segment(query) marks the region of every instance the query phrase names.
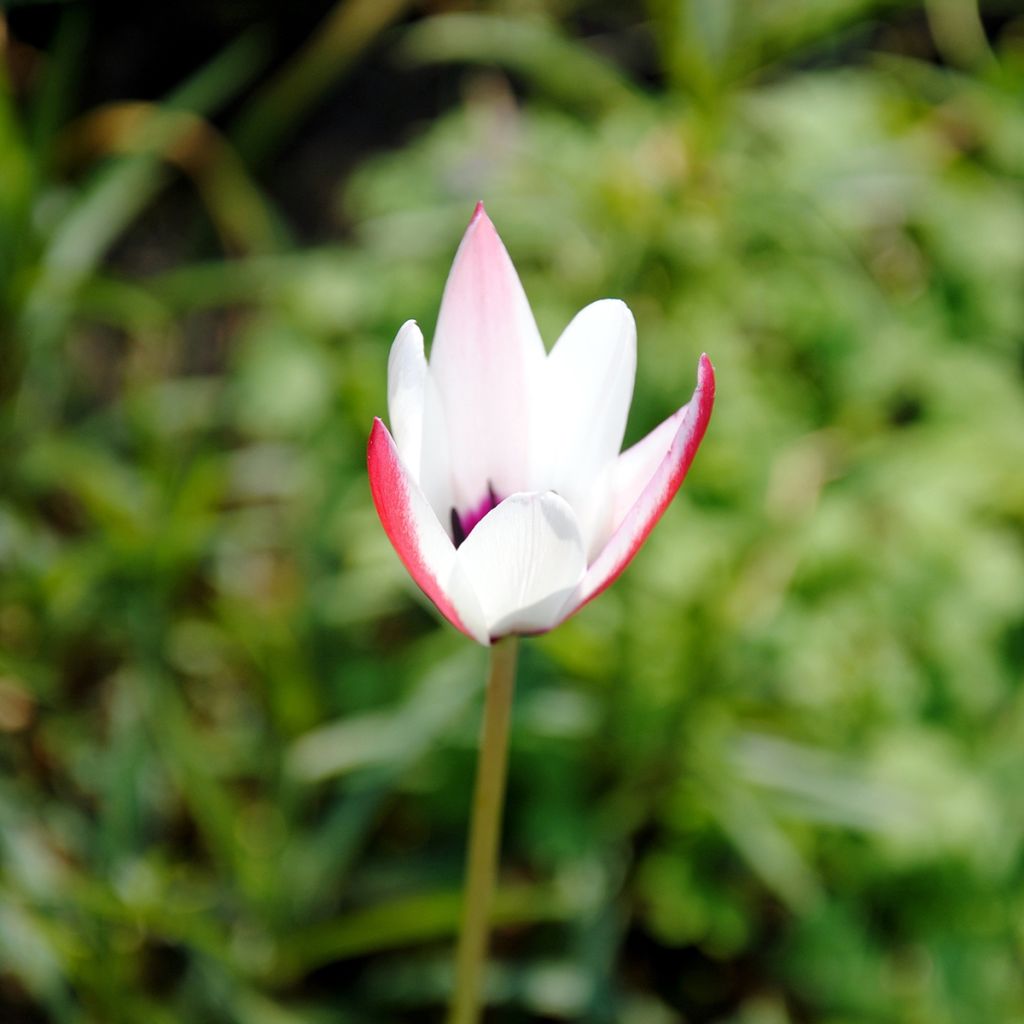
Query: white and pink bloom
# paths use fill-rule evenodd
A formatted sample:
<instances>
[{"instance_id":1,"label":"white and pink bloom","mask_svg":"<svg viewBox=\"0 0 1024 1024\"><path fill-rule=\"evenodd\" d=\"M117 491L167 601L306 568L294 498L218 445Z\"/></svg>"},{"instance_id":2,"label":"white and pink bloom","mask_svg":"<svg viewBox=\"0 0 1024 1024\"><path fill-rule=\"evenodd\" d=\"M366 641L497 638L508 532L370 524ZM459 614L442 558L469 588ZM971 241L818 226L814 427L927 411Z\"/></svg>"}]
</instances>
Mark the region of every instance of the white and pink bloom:
<instances>
[{"instance_id":1,"label":"white and pink bloom","mask_svg":"<svg viewBox=\"0 0 1024 1024\"><path fill-rule=\"evenodd\" d=\"M629 563L679 488L706 431L716 389L712 365L705 354L699 361L696 391L690 401L634 446L620 454L635 377L636 340L634 319L624 302L607 299L592 303L576 315L547 354L515 269L482 204L478 205L455 258L443 296L429 364L419 326L407 320L393 343L388 366L388 405L393 436L377 417L368 445L369 476L375 505L389 539L417 584L457 628L483 645L510 633L541 633L554 627L608 587Z\"/></svg>"}]
</instances>

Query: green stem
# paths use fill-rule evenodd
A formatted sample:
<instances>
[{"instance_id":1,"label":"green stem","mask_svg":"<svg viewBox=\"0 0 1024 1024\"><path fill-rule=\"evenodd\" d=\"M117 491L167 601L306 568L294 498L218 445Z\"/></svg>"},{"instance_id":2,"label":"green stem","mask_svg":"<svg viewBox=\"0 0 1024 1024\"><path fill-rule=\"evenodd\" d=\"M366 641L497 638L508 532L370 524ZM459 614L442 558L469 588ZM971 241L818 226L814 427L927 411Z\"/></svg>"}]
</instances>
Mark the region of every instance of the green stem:
<instances>
[{"instance_id":1,"label":"green stem","mask_svg":"<svg viewBox=\"0 0 1024 1024\"><path fill-rule=\"evenodd\" d=\"M448 1020L449 1024L477 1024L480 1018L480 1001L487 946L488 926L497 866L500 830L507 772L508 741L517 654L517 638L507 637L492 646L467 858L467 872L456 961L454 993Z\"/></svg>"}]
</instances>

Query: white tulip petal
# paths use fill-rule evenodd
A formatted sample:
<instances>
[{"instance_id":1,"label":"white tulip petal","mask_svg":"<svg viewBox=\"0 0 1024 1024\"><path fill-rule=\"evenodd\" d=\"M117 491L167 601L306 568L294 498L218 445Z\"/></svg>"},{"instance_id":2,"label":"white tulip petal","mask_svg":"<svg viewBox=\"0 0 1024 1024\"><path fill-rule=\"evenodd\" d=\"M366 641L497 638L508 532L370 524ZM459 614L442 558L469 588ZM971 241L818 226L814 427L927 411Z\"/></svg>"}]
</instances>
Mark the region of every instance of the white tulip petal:
<instances>
[{"instance_id":1,"label":"white tulip petal","mask_svg":"<svg viewBox=\"0 0 1024 1024\"><path fill-rule=\"evenodd\" d=\"M444 412L451 471L453 503L460 511L478 506L490 488L501 497L528 488L529 439L537 426L531 420L531 406L545 354L536 324L514 267L488 216L479 205L460 245L446 285L430 357L430 368Z\"/></svg>"},{"instance_id":2,"label":"white tulip petal","mask_svg":"<svg viewBox=\"0 0 1024 1024\"><path fill-rule=\"evenodd\" d=\"M549 629L558 621L565 603L582 578L586 568L586 558L577 520L569 503L551 492L531 492L512 495L486 515L457 550L457 560L463 569L481 605L490 636L494 638L513 632L532 633Z\"/></svg>"},{"instance_id":3,"label":"white tulip petal","mask_svg":"<svg viewBox=\"0 0 1024 1024\"><path fill-rule=\"evenodd\" d=\"M543 430L534 437L534 488L555 490L569 501L578 515L589 556L595 555L611 531L611 513L609 495L611 468L621 448L635 378L636 360L636 334L634 318L622 301L605 299L589 304L574 317L554 347L545 366Z\"/></svg>"},{"instance_id":4,"label":"white tulip petal","mask_svg":"<svg viewBox=\"0 0 1024 1024\"><path fill-rule=\"evenodd\" d=\"M427 369L422 332L414 320L408 320L400 329L391 347L388 363L388 407L391 432L403 462L414 479L419 480L423 442L424 394Z\"/></svg>"}]
</instances>

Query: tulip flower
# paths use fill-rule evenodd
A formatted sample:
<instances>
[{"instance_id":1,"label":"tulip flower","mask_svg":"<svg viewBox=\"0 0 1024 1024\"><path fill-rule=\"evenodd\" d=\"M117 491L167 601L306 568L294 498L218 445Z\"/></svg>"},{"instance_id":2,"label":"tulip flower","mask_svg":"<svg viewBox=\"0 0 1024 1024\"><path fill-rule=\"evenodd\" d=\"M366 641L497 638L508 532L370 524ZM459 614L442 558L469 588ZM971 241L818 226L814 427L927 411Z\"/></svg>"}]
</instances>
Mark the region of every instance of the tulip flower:
<instances>
[{"instance_id":1,"label":"tulip flower","mask_svg":"<svg viewBox=\"0 0 1024 1024\"><path fill-rule=\"evenodd\" d=\"M479 203L455 257L443 296L429 362L417 323L406 321L393 343L388 365L388 407L393 434L376 418L369 440L368 459L372 495L386 533L412 577L450 622L479 643L492 646L467 861L467 873L449 1024L479 1024L489 911L495 882L516 658L516 635L548 631L603 591L626 567L679 488L706 430L714 398L714 374L706 354L699 361L697 387L690 401L633 447L620 453L635 376L636 338L633 316L621 301L605 299L585 307L569 324L548 355L514 267L489 218Z\"/></svg>"},{"instance_id":2,"label":"tulip flower","mask_svg":"<svg viewBox=\"0 0 1024 1024\"><path fill-rule=\"evenodd\" d=\"M478 205L459 248L444 291L429 362L419 326L411 319L401 327L391 349L388 370L388 409L393 436L377 417L368 445L369 474L374 503L388 537L413 579L453 625L485 646L505 635L545 633L610 586L631 560L680 487L706 429L714 399L714 371L706 354L699 359L696 389L690 401L627 451L620 453L635 378L636 334L633 316L621 300L602 299L580 310L547 354L514 267L482 204Z\"/></svg>"}]
</instances>

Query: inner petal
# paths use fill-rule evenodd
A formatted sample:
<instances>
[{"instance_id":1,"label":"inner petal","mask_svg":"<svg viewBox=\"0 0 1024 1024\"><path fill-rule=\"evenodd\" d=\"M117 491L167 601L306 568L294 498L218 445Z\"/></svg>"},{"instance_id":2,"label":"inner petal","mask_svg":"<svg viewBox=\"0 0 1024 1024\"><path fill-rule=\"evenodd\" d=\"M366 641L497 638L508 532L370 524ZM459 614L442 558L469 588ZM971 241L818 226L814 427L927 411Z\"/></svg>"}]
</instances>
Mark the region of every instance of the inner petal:
<instances>
[{"instance_id":1,"label":"inner petal","mask_svg":"<svg viewBox=\"0 0 1024 1024\"><path fill-rule=\"evenodd\" d=\"M446 425L445 448L449 455L449 500L437 507L443 516L452 505L461 513L473 511L490 480L504 496L520 490L529 484L529 438L535 429L532 402L545 359L545 351L522 286L504 246L481 206L477 209L457 253L442 298L429 364Z\"/></svg>"},{"instance_id":2,"label":"inner petal","mask_svg":"<svg viewBox=\"0 0 1024 1024\"><path fill-rule=\"evenodd\" d=\"M556 494L531 492L510 495L485 517L456 553L456 562L464 571L483 611L489 634L493 638L512 632L533 633L550 629L561 617L565 603L583 576L586 564L578 523L570 505Z\"/></svg>"}]
</instances>

